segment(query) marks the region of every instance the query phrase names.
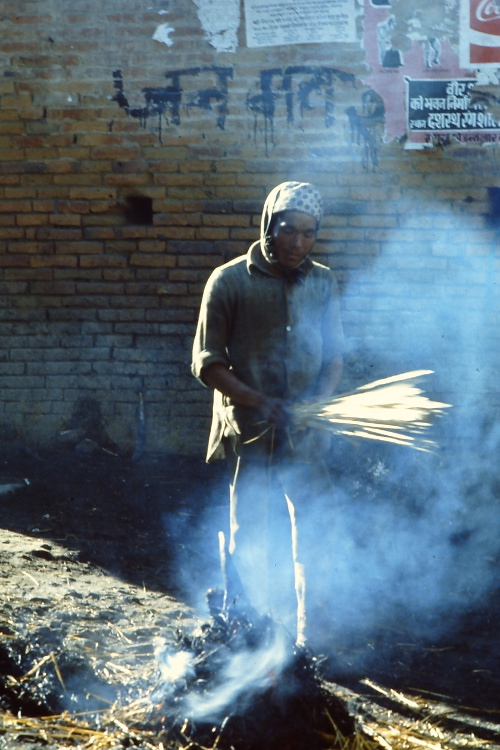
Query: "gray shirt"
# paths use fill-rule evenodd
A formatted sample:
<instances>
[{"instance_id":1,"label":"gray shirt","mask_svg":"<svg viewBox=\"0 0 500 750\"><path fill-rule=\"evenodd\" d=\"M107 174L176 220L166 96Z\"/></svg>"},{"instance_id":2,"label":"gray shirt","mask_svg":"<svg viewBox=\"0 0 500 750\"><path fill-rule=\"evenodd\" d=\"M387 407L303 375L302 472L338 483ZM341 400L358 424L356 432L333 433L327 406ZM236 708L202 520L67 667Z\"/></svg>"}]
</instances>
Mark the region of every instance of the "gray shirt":
<instances>
[{"instance_id":1,"label":"gray shirt","mask_svg":"<svg viewBox=\"0 0 500 750\"><path fill-rule=\"evenodd\" d=\"M333 272L323 265L306 258L306 271L300 283L291 283L274 275L263 260L259 243L254 243L247 254L221 266L212 273L205 287L193 350L192 373L203 383L202 370L212 363L221 363L232 369L235 375L249 386L269 396L280 397L292 403L314 395L322 366L343 352L343 339L337 283ZM232 404L230 400L215 392L213 420L207 458L217 457L221 437L239 435L247 440L259 433L258 416L254 410Z\"/></svg>"}]
</instances>

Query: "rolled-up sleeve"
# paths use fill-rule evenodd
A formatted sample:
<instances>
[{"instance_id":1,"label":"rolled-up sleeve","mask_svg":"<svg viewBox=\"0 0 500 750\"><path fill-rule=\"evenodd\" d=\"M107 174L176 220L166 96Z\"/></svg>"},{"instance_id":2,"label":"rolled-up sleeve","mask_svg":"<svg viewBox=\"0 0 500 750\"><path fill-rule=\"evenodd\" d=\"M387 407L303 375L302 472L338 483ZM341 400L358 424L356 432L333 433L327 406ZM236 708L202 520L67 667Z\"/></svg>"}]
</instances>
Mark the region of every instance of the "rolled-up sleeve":
<instances>
[{"instance_id":1,"label":"rolled-up sleeve","mask_svg":"<svg viewBox=\"0 0 500 750\"><path fill-rule=\"evenodd\" d=\"M202 384L206 385L203 379L203 370L211 364L220 363L228 367L230 366L227 352L227 348L230 320L224 280L217 268L210 277L207 283L203 294L192 353L191 372Z\"/></svg>"}]
</instances>

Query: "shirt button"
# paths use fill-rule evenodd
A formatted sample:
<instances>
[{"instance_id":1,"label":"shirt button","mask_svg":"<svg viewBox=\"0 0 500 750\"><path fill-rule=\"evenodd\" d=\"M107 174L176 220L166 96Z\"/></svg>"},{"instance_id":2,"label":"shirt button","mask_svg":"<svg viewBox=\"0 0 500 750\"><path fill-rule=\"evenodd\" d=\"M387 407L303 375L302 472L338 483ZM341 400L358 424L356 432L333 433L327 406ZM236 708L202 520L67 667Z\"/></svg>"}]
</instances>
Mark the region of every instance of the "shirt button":
<instances>
[{"instance_id":1,"label":"shirt button","mask_svg":"<svg viewBox=\"0 0 500 750\"><path fill-rule=\"evenodd\" d=\"M286 331L289 332L293 329L292 328L291 326L286 326Z\"/></svg>"}]
</instances>

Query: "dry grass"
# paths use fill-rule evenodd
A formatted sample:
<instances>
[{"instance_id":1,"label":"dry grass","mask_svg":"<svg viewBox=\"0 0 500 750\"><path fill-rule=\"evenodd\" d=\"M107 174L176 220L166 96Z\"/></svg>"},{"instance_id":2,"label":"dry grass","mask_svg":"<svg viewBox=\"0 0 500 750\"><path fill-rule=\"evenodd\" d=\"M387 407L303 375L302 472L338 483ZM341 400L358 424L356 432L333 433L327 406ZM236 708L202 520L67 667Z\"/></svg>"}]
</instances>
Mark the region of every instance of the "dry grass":
<instances>
[{"instance_id":1,"label":"dry grass","mask_svg":"<svg viewBox=\"0 0 500 750\"><path fill-rule=\"evenodd\" d=\"M440 416L451 405L429 399L417 385L421 378L433 372L429 370L418 370L376 381L360 387L354 391L329 400L295 405L291 408L294 427L300 430L311 427L327 430L333 433L348 437L362 438L408 446L418 450L429 451L436 445L433 441L424 437L425 432L431 425L435 418Z\"/></svg>"},{"instance_id":2,"label":"dry grass","mask_svg":"<svg viewBox=\"0 0 500 750\"><path fill-rule=\"evenodd\" d=\"M147 685L138 699L116 701L113 705L102 698L103 709L87 713L65 712L59 715L31 717L0 710L0 746L6 750L15 750L26 744L63 750L78 747L88 750L120 750L127 747L138 747L144 750L218 750L225 746L223 724L214 727L213 741L208 745L198 743L194 726L188 718L179 721L173 734L165 723L165 717L171 716L167 724L171 724L172 708L167 702L158 702L153 643L150 652L138 659L134 643L120 632L112 650L104 644L84 646L98 673L106 672L109 683L126 687L140 684ZM338 728L325 706L325 717L330 728L318 735L318 745L325 750L448 750L463 748L470 750L500 750L500 745L495 741L476 736L479 725L486 726L484 721L477 722L470 713L460 712L448 705L415 695L410 695L364 680L365 684L389 704L385 706L373 698L367 699L337 685L330 684L331 691L346 704L357 704L355 711L356 731L347 737ZM56 658L51 652L17 680L31 682L43 681L47 670L56 669ZM489 734L494 737L500 727L491 724Z\"/></svg>"},{"instance_id":3,"label":"dry grass","mask_svg":"<svg viewBox=\"0 0 500 750\"><path fill-rule=\"evenodd\" d=\"M180 738L169 738L168 733L153 727L158 720L158 708L144 699L126 706L112 706L100 715L100 727L96 728L82 716L65 713L61 715L33 718L16 716L0 711L0 735L3 739L1 747L14 748L20 740L31 743L39 742L59 749L79 747L95 750L118 750L125 747L140 747L146 750L215 750L219 747L222 731L214 733L214 742L209 746L199 744L192 739L189 721L184 724L185 739ZM446 718L441 711L434 711L421 699L413 697L412 701L416 716L412 718L394 711L380 710L368 715L358 717L355 734L348 736L343 735L330 716L331 731L322 734L320 744L326 750L433 750L456 750L461 747L470 750L499 750L500 746L491 740L477 737L472 727L468 732L452 730L446 726ZM155 719L150 728L144 728L150 718ZM408 709L410 699L400 695ZM394 691L378 689L388 695Z\"/></svg>"}]
</instances>

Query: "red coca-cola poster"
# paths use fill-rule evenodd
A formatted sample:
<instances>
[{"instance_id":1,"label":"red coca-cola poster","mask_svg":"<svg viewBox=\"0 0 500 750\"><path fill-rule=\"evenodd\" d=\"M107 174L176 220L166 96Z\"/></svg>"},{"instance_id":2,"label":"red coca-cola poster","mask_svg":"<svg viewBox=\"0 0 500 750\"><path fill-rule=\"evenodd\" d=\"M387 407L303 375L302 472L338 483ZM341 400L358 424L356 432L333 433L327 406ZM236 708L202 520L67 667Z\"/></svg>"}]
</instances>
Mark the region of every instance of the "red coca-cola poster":
<instances>
[{"instance_id":1,"label":"red coca-cola poster","mask_svg":"<svg viewBox=\"0 0 500 750\"><path fill-rule=\"evenodd\" d=\"M500 67L500 0L462 0L461 13L461 66L472 68L487 66Z\"/></svg>"}]
</instances>

